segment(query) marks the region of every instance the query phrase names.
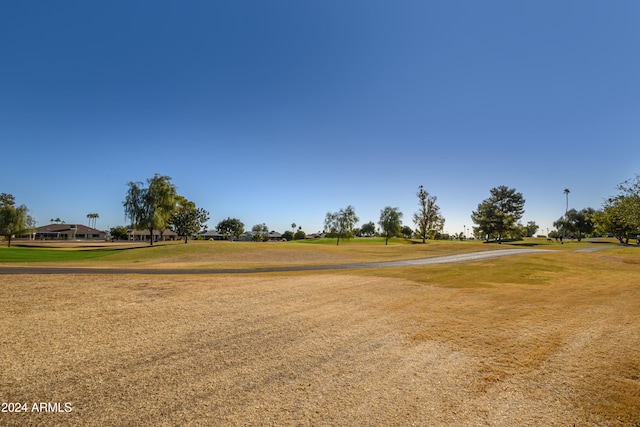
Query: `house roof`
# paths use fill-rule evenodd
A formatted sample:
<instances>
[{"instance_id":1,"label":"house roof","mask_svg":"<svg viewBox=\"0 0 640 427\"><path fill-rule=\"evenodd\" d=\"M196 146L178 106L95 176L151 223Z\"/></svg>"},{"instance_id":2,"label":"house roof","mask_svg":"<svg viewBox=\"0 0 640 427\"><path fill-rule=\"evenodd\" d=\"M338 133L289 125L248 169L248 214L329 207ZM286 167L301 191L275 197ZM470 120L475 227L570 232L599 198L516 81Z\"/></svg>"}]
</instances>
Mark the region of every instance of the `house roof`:
<instances>
[{"instance_id":1,"label":"house roof","mask_svg":"<svg viewBox=\"0 0 640 427\"><path fill-rule=\"evenodd\" d=\"M80 224L69 224L63 223L61 224L50 224L45 226L37 227L35 231L36 233L59 234L66 234L70 233L81 234L97 234L104 233L99 230Z\"/></svg>"},{"instance_id":2,"label":"house roof","mask_svg":"<svg viewBox=\"0 0 640 427\"><path fill-rule=\"evenodd\" d=\"M141 230L128 229L126 233L130 235L133 234L140 236L149 235L149 229ZM164 230L162 233L163 236L178 236L176 235L178 234L171 230ZM153 230L153 235L156 236L160 236L161 232L158 230Z\"/></svg>"},{"instance_id":3,"label":"house roof","mask_svg":"<svg viewBox=\"0 0 640 427\"><path fill-rule=\"evenodd\" d=\"M197 233L198 236L208 237L219 236L224 236L224 235L215 230L208 230L204 232Z\"/></svg>"}]
</instances>

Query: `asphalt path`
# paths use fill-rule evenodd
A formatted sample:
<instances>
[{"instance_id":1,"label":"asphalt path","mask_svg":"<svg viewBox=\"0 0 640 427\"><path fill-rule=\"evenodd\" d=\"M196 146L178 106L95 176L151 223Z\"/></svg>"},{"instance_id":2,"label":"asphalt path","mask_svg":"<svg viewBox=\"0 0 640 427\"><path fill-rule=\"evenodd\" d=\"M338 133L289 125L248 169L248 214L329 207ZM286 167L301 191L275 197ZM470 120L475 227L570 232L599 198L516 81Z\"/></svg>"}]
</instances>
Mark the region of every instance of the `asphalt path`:
<instances>
[{"instance_id":1,"label":"asphalt path","mask_svg":"<svg viewBox=\"0 0 640 427\"><path fill-rule=\"evenodd\" d=\"M250 269L134 269L112 268L62 267L39 267L28 266L22 267L18 266L0 267L0 274L59 274L63 275L78 274L89 275L102 274L152 274L165 275L188 274L208 275L217 274L244 274L312 271L319 271L357 269L434 265L468 262L508 256L554 252L553 250L533 249L503 249L497 250L417 259L382 262L356 263L348 264L273 267Z\"/></svg>"}]
</instances>

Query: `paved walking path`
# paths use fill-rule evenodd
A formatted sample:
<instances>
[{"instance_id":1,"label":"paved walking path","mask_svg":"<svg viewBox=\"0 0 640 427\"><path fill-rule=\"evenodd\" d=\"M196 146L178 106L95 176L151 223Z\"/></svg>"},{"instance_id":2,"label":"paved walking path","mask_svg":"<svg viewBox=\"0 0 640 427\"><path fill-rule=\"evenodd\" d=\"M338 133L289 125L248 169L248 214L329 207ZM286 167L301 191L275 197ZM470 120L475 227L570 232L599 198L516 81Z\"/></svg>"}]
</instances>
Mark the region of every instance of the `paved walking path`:
<instances>
[{"instance_id":1,"label":"paved walking path","mask_svg":"<svg viewBox=\"0 0 640 427\"><path fill-rule=\"evenodd\" d=\"M134 274L164 274L168 275L183 274L241 274L310 271L319 271L353 269L413 266L431 265L455 263L476 261L486 259L525 254L553 252L553 250L533 249L503 249L445 256L407 260L329 265L295 266L290 266L248 269L134 269L112 268L64 267L13 267L0 267L0 274Z\"/></svg>"}]
</instances>

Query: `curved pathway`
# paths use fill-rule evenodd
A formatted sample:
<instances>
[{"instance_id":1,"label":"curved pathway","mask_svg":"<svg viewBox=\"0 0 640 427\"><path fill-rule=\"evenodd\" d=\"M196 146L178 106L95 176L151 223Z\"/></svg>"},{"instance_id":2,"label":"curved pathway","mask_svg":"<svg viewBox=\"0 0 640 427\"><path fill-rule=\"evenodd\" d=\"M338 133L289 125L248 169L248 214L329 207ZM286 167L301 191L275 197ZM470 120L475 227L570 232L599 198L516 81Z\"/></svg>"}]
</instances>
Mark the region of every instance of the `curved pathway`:
<instances>
[{"instance_id":1,"label":"curved pathway","mask_svg":"<svg viewBox=\"0 0 640 427\"><path fill-rule=\"evenodd\" d=\"M0 267L0 274L128 274L164 274L168 275L183 274L237 274L316 271L374 268L432 265L477 261L485 259L525 254L530 254L550 252L554 250L534 249L503 249L499 250L486 251L418 259L381 262L357 263L348 264L293 266L247 269L133 269L111 268L63 267Z\"/></svg>"}]
</instances>

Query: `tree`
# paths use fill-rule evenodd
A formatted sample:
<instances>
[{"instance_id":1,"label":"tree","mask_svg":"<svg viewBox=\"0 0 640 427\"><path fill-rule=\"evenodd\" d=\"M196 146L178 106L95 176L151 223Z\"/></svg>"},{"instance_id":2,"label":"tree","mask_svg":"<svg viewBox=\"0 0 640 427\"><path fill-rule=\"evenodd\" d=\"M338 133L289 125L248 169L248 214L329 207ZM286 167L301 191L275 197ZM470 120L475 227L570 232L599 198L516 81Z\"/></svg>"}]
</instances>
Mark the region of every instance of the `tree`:
<instances>
[{"instance_id":1,"label":"tree","mask_svg":"<svg viewBox=\"0 0 640 427\"><path fill-rule=\"evenodd\" d=\"M579 211L572 209L568 210L564 217L560 218L558 221L554 222L554 226L563 230L563 236L574 238L581 242L582 237L592 233L595 228L594 220L595 214L595 210L591 208L586 208Z\"/></svg>"},{"instance_id":2,"label":"tree","mask_svg":"<svg viewBox=\"0 0 640 427\"><path fill-rule=\"evenodd\" d=\"M127 228L123 226L118 226L110 228L110 234L114 239L119 240L124 239L127 235Z\"/></svg>"},{"instance_id":3,"label":"tree","mask_svg":"<svg viewBox=\"0 0 640 427\"><path fill-rule=\"evenodd\" d=\"M305 240L306 238L306 234L301 228L297 230L294 236L294 239L297 240Z\"/></svg>"},{"instance_id":4,"label":"tree","mask_svg":"<svg viewBox=\"0 0 640 427\"><path fill-rule=\"evenodd\" d=\"M403 215L402 214L397 207L395 208L388 206L380 211L380 219L378 223L382 231L382 234L385 238L385 245L388 245L388 239L394 237L400 234L402 223L401 219Z\"/></svg>"},{"instance_id":5,"label":"tree","mask_svg":"<svg viewBox=\"0 0 640 427\"><path fill-rule=\"evenodd\" d=\"M568 225L567 221L566 216L564 216L553 222L553 226L558 230L558 236L556 237L561 237L563 238L567 236L567 231Z\"/></svg>"},{"instance_id":6,"label":"tree","mask_svg":"<svg viewBox=\"0 0 640 427\"><path fill-rule=\"evenodd\" d=\"M228 218L221 221L217 224L216 228L218 232L224 235L231 241L235 238L239 238L244 232L244 225L239 219L233 218Z\"/></svg>"},{"instance_id":7,"label":"tree","mask_svg":"<svg viewBox=\"0 0 640 427\"><path fill-rule=\"evenodd\" d=\"M440 209L436 203L437 197L429 195L422 185L420 185L417 195L419 199L420 210L414 214L413 220L417 228L417 235L422 239L422 243L425 243L427 238L434 239L437 233L443 230L445 221L444 217L439 212Z\"/></svg>"},{"instance_id":8,"label":"tree","mask_svg":"<svg viewBox=\"0 0 640 427\"><path fill-rule=\"evenodd\" d=\"M90 213L86 215L89 220L89 227L91 227L95 228L96 226L96 222L99 217L99 214L97 213Z\"/></svg>"},{"instance_id":9,"label":"tree","mask_svg":"<svg viewBox=\"0 0 640 427\"><path fill-rule=\"evenodd\" d=\"M375 235L375 224L371 221L361 226L360 235L363 236L370 237Z\"/></svg>"},{"instance_id":10,"label":"tree","mask_svg":"<svg viewBox=\"0 0 640 427\"><path fill-rule=\"evenodd\" d=\"M604 232L613 234L621 243L628 244L629 238L640 234L640 175L636 175L635 179L626 181L616 186L621 193L607 199L603 205L603 210L595 215L595 220L599 229Z\"/></svg>"},{"instance_id":11,"label":"tree","mask_svg":"<svg viewBox=\"0 0 640 427\"><path fill-rule=\"evenodd\" d=\"M283 239L287 241L295 240L294 239L294 233L290 230L286 230L282 235Z\"/></svg>"},{"instance_id":12,"label":"tree","mask_svg":"<svg viewBox=\"0 0 640 427\"><path fill-rule=\"evenodd\" d=\"M511 188L504 186L500 186L490 189L490 197L484 200L478 205L478 209L472 212L471 219L477 226L476 232L485 235L488 241L490 236L497 234L498 242L501 243L503 235L507 232L513 230L517 222L524 213L524 208L525 200L522 194Z\"/></svg>"},{"instance_id":13,"label":"tree","mask_svg":"<svg viewBox=\"0 0 640 427\"><path fill-rule=\"evenodd\" d=\"M337 235L337 245L339 245L340 238L352 238L354 225L360 220L356 215L353 207L350 204L347 208L341 209L337 212L327 212L325 219L325 228L331 233Z\"/></svg>"},{"instance_id":14,"label":"tree","mask_svg":"<svg viewBox=\"0 0 640 427\"><path fill-rule=\"evenodd\" d=\"M411 238L413 234L413 229L412 231L411 227L405 225L405 226L402 227L401 233L406 239L410 239Z\"/></svg>"},{"instance_id":15,"label":"tree","mask_svg":"<svg viewBox=\"0 0 640 427\"><path fill-rule=\"evenodd\" d=\"M539 228L539 226L533 221L528 221L526 227L526 233L527 237L533 237Z\"/></svg>"},{"instance_id":16,"label":"tree","mask_svg":"<svg viewBox=\"0 0 640 427\"><path fill-rule=\"evenodd\" d=\"M188 241L188 237L207 229L205 224L209 219L209 212L202 208L197 208L195 203L188 200L182 196L176 196L176 206L172 213L169 224L174 232L184 239L185 245Z\"/></svg>"},{"instance_id":17,"label":"tree","mask_svg":"<svg viewBox=\"0 0 640 427\"><path fill-rule=\"evenodd\" d=\"M29 215L27 207L25 205L15 206L15 199L13 195L5 193L0 193L0 235L7 239L9 248L11 245L11 240L14 235L19 234L25 234L31 231L35 225L35 220Z\"/></svg>"},{"instance_id":18,"label":"tree","mask_svg":"<svg viewBox=\"0 0 640 427\"><path fill-rule=\"evenodd\" d=\"M252 227L253 240L257 242L261 241L265 241L269 239L268 235L268 231L269 231L268 227L263 223L264 224L257 224Z\"/></svg>"},{"instance_id":19,"label":"tree","mask_svg":"<svg viewBox=\"0 0 640 427\"><path fill-rule=\"evenodd\" d=\"M145 188L143 182L128 182L129 189L125 200L123 203L125 211L125 217L130 219L135 228L149 230L150 236L150 245L153 245L154 236L152 231L157 230L163 231L166 230L170 222L175 206L176 192L176 188L171 182L171 177L155 174L153 178L147 179L147 187Z\"/></svg>"}]
</instances>

